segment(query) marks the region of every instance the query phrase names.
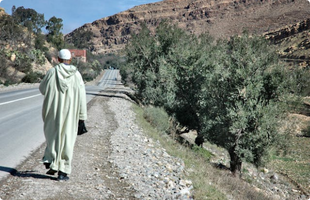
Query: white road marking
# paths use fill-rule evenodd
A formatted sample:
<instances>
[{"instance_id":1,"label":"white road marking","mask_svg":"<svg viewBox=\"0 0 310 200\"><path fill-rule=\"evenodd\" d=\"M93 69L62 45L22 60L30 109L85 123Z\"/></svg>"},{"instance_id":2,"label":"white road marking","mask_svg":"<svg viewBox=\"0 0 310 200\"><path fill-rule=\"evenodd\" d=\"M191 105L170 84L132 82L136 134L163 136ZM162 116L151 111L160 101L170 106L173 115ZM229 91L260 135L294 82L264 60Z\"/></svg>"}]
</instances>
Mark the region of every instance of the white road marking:
<instances>
[{"instance_id":1,"label":"white road marking","mask_svg":"<svg viewBox=\"0 0 310 200\"><path fill-rule=\"evenodd\" d=\"M2 105L4 105L15 102L27 99L39 96L42 94L38 94L36 95L35 95L23 98L10 101L6 102L0 103L0 107Z\"/></svg>"}]
</instances>

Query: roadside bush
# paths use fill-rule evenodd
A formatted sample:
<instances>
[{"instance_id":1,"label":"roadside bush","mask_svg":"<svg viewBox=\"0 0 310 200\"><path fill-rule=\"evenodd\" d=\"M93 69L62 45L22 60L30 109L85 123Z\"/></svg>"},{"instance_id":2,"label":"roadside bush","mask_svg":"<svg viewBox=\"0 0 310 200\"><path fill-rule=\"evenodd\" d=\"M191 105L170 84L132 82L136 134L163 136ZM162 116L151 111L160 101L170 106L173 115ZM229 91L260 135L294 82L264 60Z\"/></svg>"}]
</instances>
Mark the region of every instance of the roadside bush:
<instances>
[{"instance_id":1,"label":"roadside bush","mask_svg":"<svg viewBox=\"0 0 310 200\"><path fill-rule=\"evenodd\" d=\"M45 63L45 57L43 51L42 51L39 49L33 49L29 52L28 52L27 56L34 62L40 65L44 65Z\"/></svg>"},{"instance_id":2,"label":"roadside bush","mask_svg":"<svg viewBox=\"0 0 310 200\"><path fill-rule=\"evenodd\" d=\"M45 40L45 35L40 33L38 34L37 34L35 38L34 45L35 49L41 50L43 52L48 52L49 49L45 46L46 38Z\"/></svg>"},{"instance_id":3,"label":"roadside bush","mask_svg":"<svg viewBox=\"0 0 310 200\"><path fill-rule=\"evenodd\" d=\"M144 118L155 128L160 132L165 133L167 133L168 132L170 123L169 122L169 117L168 115L163 108L153 107L148 107L144 109Z\"/></svg>"},{"instance_id":4,"label":"roadside bush","mask_svg":"<svg viewBox=\"0 0 310 200\"><path fill-rule=\"evenodd\" d=\"M96 76L94 73L83 73L81 74L82 76L84 81L88 82L93 80Z\"/></svg>"},{"instance_id":5,"label":"roadside bush","mask_svg":"<svg viewBox=\"0 0 310 200\"><path fill-rule=\"evenodd\" d=\"M5 77L6 74L7 60L5 53L2 51L0 51L0 64L1 62L0 69L0 77Z\"/></svg>"},{"instance_id":6,"label":"roadside bush","mask_svg":"<svg viewBox=\"0 0 310 200\"><path fill-rule=\"evenodd\" d=\"M9 86L15 84L16 82L12 80L7 80L4 82L4 86Z\"/></svg>"},{"instance_id":7,"label":"roadside bush","mask_svg":"<svg viewBox=\"0 0 310 200\"><path fill-rule=\"evenodd\" d=\"M203 158L208 161L212 158L213 154L209 151L196 145L195 144L192 148L192 149L195 153Z\"/></svg>"},{"instance_id":8,"label":"roadside bush","mask_svg":"<svg viewBox=\"0 0 310 200\"><path fill-rule=\"evenodd\" d=\"M306 128L301 131L302 135L302 136L309 137L310 137L310 126L309 124Z\"/></svg>"},{"instance_id":9,"label":"roadside bush","mask_svg":"<svg viewBox=\"0 0 310 200\"><path fill-rule=\"evenodd\" d=\"M29 57L24 54L18 54L18 56L17 56L15 61L14 62L14 66L16 70L26 73L30 72L32 65L32 61Z\"/></svg>"},{"instance_id":10,"label":"roadside bush","mask_svg":"<svg viewBox=\"0 0 310 200\"><path fill-rule=\"evenodd\" d=\"M124 84L128 84L129 80L130 82L131 80L129 77L129 76L131 72L124 66L121 66L120 69L120 74L122 78L122 80Z\"/></svg>"},{"instance_id":11,"label":"roadside bush","mask_svg":"<svg viewBox=\"0 0 310 200\"><path fill-rule=\"evenodd\" d=\"M34 72L32 71L29 73L25 75L27 76L23 77L22 82L29 83L38 83L42 80L44 76L43 74L39 72Z\"/></svg>"}]
</instances>

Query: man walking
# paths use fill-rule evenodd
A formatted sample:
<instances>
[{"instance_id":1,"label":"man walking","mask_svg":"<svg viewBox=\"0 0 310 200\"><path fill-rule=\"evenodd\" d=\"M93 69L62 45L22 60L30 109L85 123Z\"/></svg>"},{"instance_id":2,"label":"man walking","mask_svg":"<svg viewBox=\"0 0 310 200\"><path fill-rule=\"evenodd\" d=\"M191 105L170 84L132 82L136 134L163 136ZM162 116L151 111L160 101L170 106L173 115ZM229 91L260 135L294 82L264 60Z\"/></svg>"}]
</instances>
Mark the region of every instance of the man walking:
<instances>
[{"instance_id":1,"label":"man walking","mask_svg":"<svg viewBox=\"0 0 310 200\"><path fill-rule=\"evenodd\" d=\"M85 87L82 77L75 66L70 65L72 59L70 51L67 49L63 49L59 51L58 59L60 63L48 71L40 84L40 92L44 95L44 99L42 112L42 116L44 124L44 132L46 140L46 149L42 160L47 170L48 168L47 174L53 175L58 171L58 180L69 180L68 176L71 172L71 165L73 154L74 145L76 140L79 120L87 120L87 107Z\"/></svg>"}]
</instances>

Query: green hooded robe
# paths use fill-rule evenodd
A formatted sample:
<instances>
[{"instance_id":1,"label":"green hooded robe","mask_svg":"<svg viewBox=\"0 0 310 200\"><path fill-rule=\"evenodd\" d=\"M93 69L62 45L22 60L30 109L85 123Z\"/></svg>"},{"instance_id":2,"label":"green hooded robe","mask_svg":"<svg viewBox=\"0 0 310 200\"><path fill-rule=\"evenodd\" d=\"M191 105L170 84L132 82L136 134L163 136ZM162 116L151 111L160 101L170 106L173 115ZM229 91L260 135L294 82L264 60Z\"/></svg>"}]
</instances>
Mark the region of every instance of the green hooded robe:
<instances>
[{"instance_id":1,"label":"green hooded robe","mask_svg":"<svg viewBox=\"0 0 310 200\"><path fill-rule=\"evenodd\" d=\"M44 132L46 140L46 147L43 159L43 163L51 163L50 168L56 171L61 171L67 174L71 174L71 165L73 154L74 145L77 137L78 121L87 119L87 108L86 95L84 83L82 78L76 67L72 65L68 65L61 63L59 64L49 70L40 84L39 90L44 95L44 99L42 111L42 116L44 124Z\"/></svg>"}]
</instances>

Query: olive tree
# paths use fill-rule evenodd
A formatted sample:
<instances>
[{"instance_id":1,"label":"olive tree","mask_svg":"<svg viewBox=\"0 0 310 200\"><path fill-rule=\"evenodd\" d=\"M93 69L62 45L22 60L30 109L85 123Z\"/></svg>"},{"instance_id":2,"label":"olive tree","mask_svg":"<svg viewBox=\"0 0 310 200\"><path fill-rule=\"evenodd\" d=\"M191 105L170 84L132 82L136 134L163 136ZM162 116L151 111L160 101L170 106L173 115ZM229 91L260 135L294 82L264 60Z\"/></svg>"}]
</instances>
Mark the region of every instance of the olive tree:
<instances>
[{"instance_id":1,"label":"olive tree","mask_svg":"<svg viewBox=\"0 0 310 200\"><path fill-rule=\"evenodd\" d=\"M227 40L214 41L208 34L204 34L199 37L187 34L175 26L167 23L161 23L153 34L145 25L138 35L133 35L131 42L127 47L127 67L133 71L133 78L138 96L144 104L150 104L163 107L184 126L198 130L207 140L224 148L229 152L231 163L230 168L233 173L240 172L242 162L247 161L259 166L263 163L263 158L280 137L279 124L286 111L288 92L290 88L284 82L288 80L285 68L279 64L278 56L265 39L255 36L244 35L239 37L235 36ZM294 82L291 75L290 82Z\"/></svg>"},{"instance_id":2,"label":"olive tree","mask_svg":"<svg viewBox=\"0 0 310 200\"><path fill-rule=\"evenodd\" d=\"M288 94L284 86L285 76L286 74L283 66L279 65L277 55L263 38L255 36L251 37L246 34L240 37L236 36L231 38L228 42L218 42L216 47L221 49L217 54L217 58L212 65L206 65L204 68L204 80L199 100L200 104L199 116L201 119L202 132L208 140L228 150L230 157L230 169L235 174L241 170L242 162L247 161L253 163L258 166L262 163L262 159L279 136L279 125L281 118L285 112L285 106L286 101L285 94Z\"/></svg>"},{"instance_id":3,"label":"olive tree","mask_svg":"<svg viewBox=\"0 0 310 200\"><path fill-rule=\"evenodd\" d=\"M136 95L141 99L144 104L152 104L156 106L161 106L166 107L168 103L174 101L175 86L174 82L175 70L166 58L170 53L171 47L174 43L169 39L180 40L179 33L176 33L168 37L168 35L162 35L165 33L175 33L168 30L163 31L160 27L165 26L168 28L173 28L166 26L163 22L156 30L154 34L144 25L142 25L142 29L137 35L133 35L130 44L126 46L127 58L127 68L133 69L132 78L133 83L136 85Z\"/></svg>"},{"instance_id":4,"label":"olive tree","mask_svg":"<svg viewBox=\"0 0 310 200\"><path fill-rule=\"evenodd\" d=\"M214 42L213 38L207 34L203 34L198 37L193 35L186 35L186 39L179 41L172 51L173 53L168 58L176 71L175 86L176 84L175 95L175 102L169 107L176 118L181 125L186 127L189 129L196 129L200 134L201 126L201 119L199 115L199 110L201 110L199 102L200 96L202 89L202 84L205 78L204 73L211 73L207 71L202 70L212 64L213 61L217 59L214 55L215 48L213 44Z\"/></svg>"}]
</instances>

